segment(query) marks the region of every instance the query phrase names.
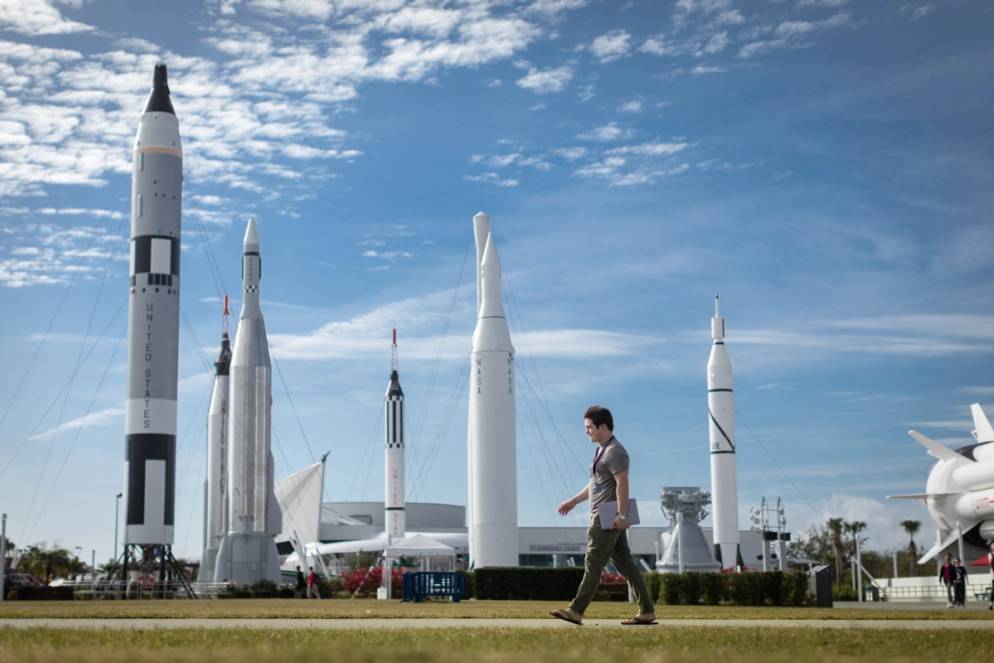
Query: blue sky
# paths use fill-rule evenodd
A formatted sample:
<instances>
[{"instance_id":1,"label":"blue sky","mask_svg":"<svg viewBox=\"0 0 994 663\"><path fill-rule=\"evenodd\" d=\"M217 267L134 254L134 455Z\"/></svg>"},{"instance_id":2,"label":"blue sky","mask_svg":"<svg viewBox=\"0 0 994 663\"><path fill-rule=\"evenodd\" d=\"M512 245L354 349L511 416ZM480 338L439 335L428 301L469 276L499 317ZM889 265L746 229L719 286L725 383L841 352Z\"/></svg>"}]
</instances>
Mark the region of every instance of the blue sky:
<instances>
[{"instance_id":1,"label":"blue sky","mask_svg":"<svg viewBox=\"0 0 994 663\"><path fill-rule=\"evenodd\" d=\"M0 500L16 542L50 541L111 555L114 495L122 486L130 150L154 61L166 61L185 152L177 553L199 555L209 366L218 349L222 292L239 293L240 242L247 216L258 217L264 263L263 302L274 358L274 455L281 476L330 449L326 490L329 500L382 498L382 398L388 378L390 328L400 328L401 375L409 407L408 498L465 503L466 364L474 318L471 216L481 208L493 217L518 368L519 522L556 525L555 505L582 485L591 448L582 434L582 411L596 401L615 410L618 436L632 451L634 495L655 506L662 485L708 485L705 371L714 292L721 291L736 382L741 523L758 498L783 496L792 530L835 516L868 521L871 545L888 548L906 541L897 522L910 516L926 522L921 541L934 536L923 505L886 502L886 494L922 491L931 460L904 433L913 426L952 446L969 442L969 402L994 410L994 249L991 88L993 9L966 1L706 0L599 2L592 0L230 0L178 3L0 0L0 337ZM663 522L653 505L645 522Z\"/></svg>"}]
</instances>

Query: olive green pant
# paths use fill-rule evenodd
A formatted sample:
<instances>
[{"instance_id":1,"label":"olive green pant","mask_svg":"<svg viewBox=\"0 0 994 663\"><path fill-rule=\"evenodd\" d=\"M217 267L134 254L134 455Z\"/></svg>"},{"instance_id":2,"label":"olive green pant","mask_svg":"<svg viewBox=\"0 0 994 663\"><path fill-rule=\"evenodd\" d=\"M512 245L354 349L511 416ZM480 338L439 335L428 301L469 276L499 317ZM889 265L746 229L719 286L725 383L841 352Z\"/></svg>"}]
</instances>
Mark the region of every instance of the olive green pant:
<instances>
[{"instance_id":1,"label":"olive green pant","mask_svg":"<svg viewBox=\"0 0 994 663\"><path fill-rule=\"evenodd\" d=\"M585 559L585 572L575 597L569 607L582 615L594 596L600 584L601 574L608 561L613 561L616 568L630 584L640 608L640 614L654 613L654 606L641 572L631 554L625 530L605 530L600 527L596 516L594 523L588 530L588 541Z\"/></svg>"}]
</instances>

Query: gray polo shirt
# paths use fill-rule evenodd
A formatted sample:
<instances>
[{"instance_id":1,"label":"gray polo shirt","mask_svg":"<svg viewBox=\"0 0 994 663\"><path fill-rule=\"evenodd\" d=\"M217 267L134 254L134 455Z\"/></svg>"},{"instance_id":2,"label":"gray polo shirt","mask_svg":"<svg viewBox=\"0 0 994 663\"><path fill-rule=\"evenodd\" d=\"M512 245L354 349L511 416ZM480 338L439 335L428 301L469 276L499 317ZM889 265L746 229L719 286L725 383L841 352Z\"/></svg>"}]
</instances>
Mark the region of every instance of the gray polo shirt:
<instances>
[{"instance_id":1,"label":"gray polo shirt","mask_svg":"<svg viewBox=\"0 0 994 663\"><path fill-rule=\"evenodd\" d=\"M603 452L597 457L596 466L591 465L591 475L588 487L588 497L590 501L592 514L597 514L600 504L610 501L617 501L617 484L614 474L629 470L629 454L616 438L613 437L603 445Z\"/></svg>"}]
</instances>

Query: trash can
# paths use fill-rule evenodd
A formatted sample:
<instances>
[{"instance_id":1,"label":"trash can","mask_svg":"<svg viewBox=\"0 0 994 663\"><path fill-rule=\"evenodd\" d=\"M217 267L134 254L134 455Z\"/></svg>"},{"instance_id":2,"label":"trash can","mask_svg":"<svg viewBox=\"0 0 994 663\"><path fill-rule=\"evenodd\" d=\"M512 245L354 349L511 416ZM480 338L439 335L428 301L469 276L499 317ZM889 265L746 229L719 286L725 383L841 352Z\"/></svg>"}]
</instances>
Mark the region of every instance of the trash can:
<instances>
[{"instance_id":1,"label":"trash can","mask_svg":"<svg viewBox=\"0 0 994 663\"><path fill-rule=\"evenodd\" d=\"M833 607L832 588L832 568L828 565L820 565L813 568L809 571L809 592L814 598L814 607L825 607L829 608Z\"/></svg>"}]
</instances>

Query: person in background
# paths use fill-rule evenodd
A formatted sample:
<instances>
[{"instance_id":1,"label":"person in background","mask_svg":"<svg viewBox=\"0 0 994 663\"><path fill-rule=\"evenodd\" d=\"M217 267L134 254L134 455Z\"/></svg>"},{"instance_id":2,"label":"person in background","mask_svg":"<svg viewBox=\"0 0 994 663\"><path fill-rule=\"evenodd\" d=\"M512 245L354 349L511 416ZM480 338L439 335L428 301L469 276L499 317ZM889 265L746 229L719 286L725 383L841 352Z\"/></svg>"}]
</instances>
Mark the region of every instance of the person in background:
<instances>
[{"instance_id":1,"label":"person in background","mask_svg":"<svg viewBox=\"0 0 994 663\"><path fill-rule=\"evenodd\" d=\"M953 608L953 592L954 570L951 562L952 558L952 554L945 554L944 561L939 571L939 583L945 586L947 594L947 608Z\"/></svg>"},{"instance_id":2,"label":"person in background","mask_svg":"<svg viewBox=\"0 0 994 663\"><path fill-rule=\"evenodd\" d=\"M954 604L958 607L965 607L966 586L967 578L967 570L959 559L954 559L953 567L954 579L953 583L954 591Z\"/></svg>"},{"instance_id":3,"label":"person in background","mask_svg":"<svg viewBox=\"0 0 994 663\"><path fill-rule=\"evenodd\" d=\"M988 554L988 559L991 576L991 592L989 596L988 605L988 610L994 610L994 541L990 545L990 551Z\"/></svg>"},{"instance_id":4,"label":"person in background","mask_svg":"<svg viewBox=\"0 0 994 663\"><path fill-rule=\"evenodd\" d=\"M306 580L307 584L307 598L312 598L321 599L320 595L317 576L312 567L309 567L309 573Z\"/></svg>"},{"instance_id":5,"label":"person in background","mask_svg":"<svg viewBox=\"0 0 994 663\"><path fill-rule=\"evenodd\" d=\"M304 574L303 574L300 566L296 566L296 577L295 598L305 598L305 594L307 589L307 583Z\"/></svg>"}]
</instances>

